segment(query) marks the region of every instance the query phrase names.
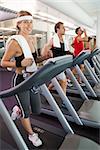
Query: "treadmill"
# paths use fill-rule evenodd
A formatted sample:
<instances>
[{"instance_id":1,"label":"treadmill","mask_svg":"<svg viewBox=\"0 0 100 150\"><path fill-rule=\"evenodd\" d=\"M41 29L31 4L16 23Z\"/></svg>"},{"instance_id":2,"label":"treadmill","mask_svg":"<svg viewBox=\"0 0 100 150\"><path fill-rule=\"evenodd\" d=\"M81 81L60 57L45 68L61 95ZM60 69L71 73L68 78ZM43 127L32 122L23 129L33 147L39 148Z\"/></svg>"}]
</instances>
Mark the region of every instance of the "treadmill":
<instances>
[{"instance_id":1,"label":"treadmill","mask_svg":"<svg viewBox=\"0 0 100 150\"><path fill-rule=\"evenodd\" d=\"M100 64L99 60L97 56L100 55L100 49L96 48L91 54L89 58L86 60L84 62L85 67L89 74L91 78L93 83L95 83L93 85L93 89L97 96L100 101ZM88 61L90 59L92 59L94 64L94 68L96 69L96 72L94 71Z\"/></svg>"},{"instance_id":2,"label":"treadmill","mask_svg":"<svg viewBox=\"0 0 100 150\"><path fill-rule=\"evenodd\" d=\"M76 79L73 78L75 78L73 74L70 69L65 68L67 69L67 73L69 71L71 75L71 76L77 84L76 84L79 89L80 92L83 97L83 99L75 98L73 100L72 96L71 99L68 98L63 91L58 82L56 78L53 78L51 81L57 91L58 94L55 94L58 103L60 107L63 112L65 117L70 121L74 122L80 125L82 125L89 126L95 128L100 128L100 115L99 117L100 111L100 102L95 100L89 100L89 99L84 92ZM42 113L44 113L50 115L55 116L54 110L53 112L51 108L45 101L49 99L49 95L46 92L41 89L42 99ZM78 62L80 62L89 57L90 53L88 51L84 51L86 52L81 53L78 57L74 59L72 66L76 64L78 64ZM61 102L62 100L65 105L65 107L62 107L62 103ZM60 95L61 100L58 100L59 98ZM56 70L55 71L56 73Z\"/></svg>"},{"instance_id":3,"label":"treadmill","mask_svg":"<svg viewBox=\"0 0 100 150\"><path fill-rule=\"evenodd\" d=\"M94 63L94 66L96 70L97 74L95 72L91 67L88 61L89 60L85 60L84 65L85 63L85 66L89 73L94 83L94 85L93 90L94 90L96 94L99 98L100 100L100 62L98 58L98 55L100 55L100 49L99 49L97 54L92 56L94 57L92 58Z\"/></svg>"},{"instance_id":4,"label":"treadmill","mask_svg":"<svg viewBox=\"0 0 100 150\"><path fill-rule=\"evenodd\" d=\"M95 55L97 56L93 58L95 69L96 67L96 72L97 72L100 78L100 59L99 61L100 57L100 53L99 55Z\"/></svg>"},{"instance_id":5,"label":"treadmill","mask_svg":"<svg viewBox=\"0 0 100 150\"><path fill-rule=\"evenodd\" d=\"M81 64L81 62L77 62L79 63L74 65L76 66L74 66L78 74L81 78L83 82L84 84L85 82L85 86L83 87L82 87L85 92L88 97L89 95L90 100L91 98L94 99L98 99L99 101L99 97L97 93L93 88L94 85L100 82L98 81L100 80L96 74L95 71L94 72L88 61L89 60L91 60L94 56L99 54L100 53L100 49L96 49L88 56L90 57L86 57L88 58L84 60L85 67L86 71L84 72L87 72L83 74L83 73L79 67L78 64ZM74 94L72 95L76 94L76 96L79 96L79 91L76 89L77 85L75 88L74 83L72 87L68 87L67 90L67 95ZM85 97L80 96L83 98ZM90 82L91 81L93 82Z\"/></svg>"},{"instance_id":6,"label":"treadmill","mask_svg":"<svg viewBox=\"0 0 100 150\"><path fill-rule=\"evenodd\" d=\"M91 78L93 81L95 83L100 82L100 80L98 76L97 77L97 73L99 76L99 72L98 69L100 69L100 68L97 69L98 66L99 66L99 61L97 62L98 61L94 59L97 58L97 57L100 53L100 49L98 48L97 48L93 50L90 56L85 62L84 64L86 65L86 68L88 72L91 77ZM91 60L92 59L94 66L94 67L96 70L96 72L94 71L88 61ZM97 67L97 63L98 65ZM96 62L96 63L95 64L95 62ZM97 79L97 82L96 81Z\"/></svg>"},{"instance_id":7,"label":"treadmill","mask_svg":"<svg viewBox=\"0 0 100 150\"><path fill-rule=\"evenodd\" d=\"M50 98L50 102L48 99L48 101L54 110L56 115L57 115L58 119L62 125L67 135L66 135L61 144L61 147L59 144L59 149L66 149L67 146L69 148L67 149L78 150L82 150L83 148L90 149L99 150L100 148L100 146L96 143L88 139L74 134L73 130L72 129L65 118L63 114L54 100L52 96L44 83L45 83L51 80L55 75L59 74L66 66L66 64L69 68L72 63L72 57L66 59L62 57L62 59L53 61L48 63L35 73L32 75L27 79L18 85L10 89L3 91L0 92L0 107L1 105L0 114L4 121L7 126L10 133L11 133L12 137L7 137L10 138L14 137L13 138L17 146L13 147L12 146L12 145L7 144L8 148L11 149L27 150L31 148L29 146L28 148L20 133L16 127L9 114L4 104L3 105L4 98L12 96L18 93L23 92L32 88L35 90L34 94L38 93L36 92L39 87L39 86L43 85L44 89L44 90L48 91L49 94L52 98L52 102ZM1 140L3 145L0 145L3 148L6 144L6 142ZM49 75L51 71L55 73L51 75L50 74L50 78L48 78ZM56 74L54 71L56 68L57 72ZM61 67L59 70L59 62ZM50 70L48 72L48 66ZM69 63L64 63L67 61ZM85 141L85 146L84 144ZM73 144L73 148L72 146ZM41 149L40 147L39 149Z\"/></svg>"}]
</instances>

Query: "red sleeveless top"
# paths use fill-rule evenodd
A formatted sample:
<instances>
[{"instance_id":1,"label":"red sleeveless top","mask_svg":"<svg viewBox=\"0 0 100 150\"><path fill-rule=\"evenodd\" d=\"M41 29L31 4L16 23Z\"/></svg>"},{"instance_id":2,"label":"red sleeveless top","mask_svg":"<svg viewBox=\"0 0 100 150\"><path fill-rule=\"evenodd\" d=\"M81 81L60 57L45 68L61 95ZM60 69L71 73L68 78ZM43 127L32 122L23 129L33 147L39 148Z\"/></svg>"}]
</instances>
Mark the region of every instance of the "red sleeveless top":
<instances>
[{"instance_id":1,"label":"red sleeveless top","mask_svg":"<svg viewBox=\"0 0 100 150\"><path fill-rule=\"evenodd\" d=\"M74 44L74 56L76 56L84 49L84 45L83 41L77 41L77 37L79 36L75 37Z\"/></svg>"}]
</instances>

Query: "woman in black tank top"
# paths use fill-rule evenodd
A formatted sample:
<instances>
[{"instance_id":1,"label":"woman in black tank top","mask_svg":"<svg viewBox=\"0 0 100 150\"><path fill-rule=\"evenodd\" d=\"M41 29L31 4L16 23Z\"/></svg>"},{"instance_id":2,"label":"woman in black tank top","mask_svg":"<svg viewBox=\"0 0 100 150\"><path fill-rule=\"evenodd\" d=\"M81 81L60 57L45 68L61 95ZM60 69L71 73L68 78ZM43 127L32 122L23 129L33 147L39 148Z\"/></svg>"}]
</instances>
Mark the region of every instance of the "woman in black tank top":
<instances>
[{"instance_id":1,"label":"woman in black tank top","mask_svg":"<svg viewBox=\"0 0 100 150\"><path fill-rule=\"evenodd\" d=\"M29 117L30 117L30 106L31 104L32 112L37 113L39 113L41 108L41 103L39 98L39 94L33 95L32 90L31 90L20 93L16 95L16 99L18 103L18 106L14 107L13 110L12 117L18 117L19 114L21 118L20 119L22 124L24 128L27 132L29 141L31 141L33 145L37 147L43 144L42 143L42 142L36 133L34 133L32 128L31 125ZM13 40L12 40L8 43L7 47L6 52L3 57L1 61L1 65L4 67L8 67L15 68L16 72L13 82L14 86L22 82L24 79L22 71L28 66L31 66L33 62L32 58L24 58L24 55L22 50L17 41ZM34 48L34 51L33 49L34 45L34 41L32 37L30 35L31 32L33 27L32 24L33 17L32 16L29 12L25 11L21 11L18 13L17 24L18 34L23 36L26 40L29 46L35 60L37 60L37 55ZM14 56L15 60L11 61L11 57L12 59ZM31 97L33 97L32 101L31 98ZM18 107L19 105L19 109Z\"/></svg>"}]
</instances>

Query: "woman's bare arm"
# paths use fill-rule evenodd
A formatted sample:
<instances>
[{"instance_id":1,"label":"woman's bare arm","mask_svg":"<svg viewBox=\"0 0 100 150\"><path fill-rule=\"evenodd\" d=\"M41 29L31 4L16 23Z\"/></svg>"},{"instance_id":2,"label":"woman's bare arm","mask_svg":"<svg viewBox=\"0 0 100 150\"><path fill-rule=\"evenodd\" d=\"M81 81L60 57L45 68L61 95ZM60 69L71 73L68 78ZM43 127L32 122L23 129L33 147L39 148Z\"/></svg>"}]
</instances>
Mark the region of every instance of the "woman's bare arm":
<instances>
[{"instance_id":1,"label":"woman's bare arm","mask_svg":"<svg viewBox=\"0 0 100 150\"><path fill-rule=\"evenodd\" d=\"M6 67L16 67L16 65L15 61L10 61L11 59L12 58L16 55L18 46L17 42L15 40L11 40L8 45L6 50L1 61L1 66Z\"/></svg>"}]
</instances>

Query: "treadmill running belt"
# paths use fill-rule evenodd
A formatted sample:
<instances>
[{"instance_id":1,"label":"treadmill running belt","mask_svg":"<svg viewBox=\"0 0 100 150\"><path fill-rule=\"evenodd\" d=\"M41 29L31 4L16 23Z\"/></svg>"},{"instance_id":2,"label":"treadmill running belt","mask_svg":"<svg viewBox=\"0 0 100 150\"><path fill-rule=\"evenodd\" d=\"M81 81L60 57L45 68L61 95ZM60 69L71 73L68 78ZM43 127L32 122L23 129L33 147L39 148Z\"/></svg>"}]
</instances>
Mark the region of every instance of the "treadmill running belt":
<instances>
[{"instance_id":1,"label":"treadmill running belt","mask_svg":"<svg viewBox=\"0 0 100 150\"><path fill-rule=\"evenodd\" d=\"M23 128L21 124L20 120L16 120L15 123L19 130L22 136L25 141L27 146L28 146L29 150L36 149L43 149L48 150L46 149L50 149L54 150L53 149L57 150L60 146L62 143L64 138L61 136L59 136L50 132L47 131L41 128L41 129L37 126L39 125L35 126L32 123L32 126L33 130L39 134L39 136L43 142L43 145L37 148L33 146L31 142L28 139L27 134ZM1 137L0 142L0 149L5 150L17 150L18 148L12 136L6 126L2 118L0 116L0 139ZM35 131L36 130L38 131Z\"/></svg>"},{"instance_id":2,"label":"treadmill running belt","mask_svg":"<svg viewBox=\"0 0 100 150\"><path fill-rule=\"evenodd\" d=\"M47 150L57 150L61 145L64 139L63 137L57 135L47 131L39 127L37 126L39 125L35 126L32 124L32 129L33 127L34 132L37 132L43 143L43 145L37 148L33 146L31 142L29 141L25 132L23 129L23 128L19 120L17 120L16 122L16 126L17 125L20 132L22 136L26 143L26 144L30 150L35 149L41 150L40 149L44 150L42 149Z\"/></svg>"}]
</instances>

